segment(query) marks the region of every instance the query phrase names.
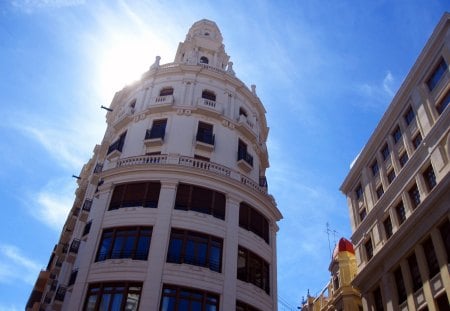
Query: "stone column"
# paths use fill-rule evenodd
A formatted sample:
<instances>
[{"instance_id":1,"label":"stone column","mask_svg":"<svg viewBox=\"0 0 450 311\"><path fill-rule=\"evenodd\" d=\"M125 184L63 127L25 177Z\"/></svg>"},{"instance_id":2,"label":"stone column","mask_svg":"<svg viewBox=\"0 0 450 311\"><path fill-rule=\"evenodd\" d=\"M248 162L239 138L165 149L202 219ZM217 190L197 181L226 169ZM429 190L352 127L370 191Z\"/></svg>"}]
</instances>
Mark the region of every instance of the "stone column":
<instances>
[{"instance_id":1,"label":"stone column","mask_svg":"<svg viewBox=\"0 0 450 311\"><path fill-rule=\"evenodd\" d=\"M387 311L391 311L395 310L394 305L394 299L393 295L395 294L396 290L392 285L395 283L390 273L386 273L382 275L380 289L382 292L383 303Z\"/></svg>"},{"instance_id":2,"label":"stone column","mask_svg":"<svg viewBox=\"0 0 450 311\"><path fill-rule=\"evenodd\" d=\"M449 275L450 273L449 266L446 259L446 252L443 240L441 234L437 228L433 228L431 232L431 236L433 244L435 248L435 252L437 257L440 268L440 273L442 282L444 287L447 294L447 298L450 299L450 280Z\"/></svg>"},{"instance_id":3,"label":"stone column","mask_svg":"<svg viewBox=\"0 0 450 311\"><path fill-rule=\"evenodd\" d=\"M423 294L424 294L427 305L429 311L435 311L436 309L434 303L433 296L431 290L427 264L425 254L422 245L417 245L415 251L415 253L421 277L422 283Z\"/></svg>"},{"instance_id":4,"label":"stone column","mask_svg":"<svg viewBox=\"0 0 450 311\"><path fill-rule=\"evenodd\" d=\"M407 296L407 300L408 310L415 310L414 296L414 292L408 263L404 258L400 263L403 279L405 286Z\"/></svg>"}]
</instances>

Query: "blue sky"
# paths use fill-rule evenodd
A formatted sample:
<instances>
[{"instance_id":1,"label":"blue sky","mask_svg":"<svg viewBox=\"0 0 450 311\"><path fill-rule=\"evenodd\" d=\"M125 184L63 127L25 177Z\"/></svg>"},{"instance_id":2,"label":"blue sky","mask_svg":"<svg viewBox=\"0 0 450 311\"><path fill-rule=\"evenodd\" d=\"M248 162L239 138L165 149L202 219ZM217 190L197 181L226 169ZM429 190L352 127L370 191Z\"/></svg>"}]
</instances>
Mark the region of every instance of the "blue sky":
<instances>
[{"instance_id":1,"label":"blue sky","mask_svg":"<svg viewBox=\"0 0 450 311\"><path fill-rule=\"evenodd\" d=\"M351 237L346 198L338 191L352 161L363 147L444 12L450 10L450 2L414 0L329 1L315 0L289 1L163 1L3 0L0 4L0 156L0 187L2 219L0 230L0 311L23 309L40 269L45 267L68 211L73 202L76 183L71 175L76 174L90 157L95 144L101 141L105 127L105 112L99 105L108 106L115 92L147 70L158 54L162 57L161 63L172 62L179 42L183 40L192 23L203 18L214 20L222 31L226 51L231 56L237 76L247 85L256 84L258 94L266 108L270 131L268 144L271 166L267 173L270 190L285 218L279 222L278 247L278 284L280 300L289 306L296 307L309 288L312 294L322 289L329 277L328 268L330 256L326 222L339 236ZM290 309L280 304L281 311Z\"/></svg>"}]
</instances>

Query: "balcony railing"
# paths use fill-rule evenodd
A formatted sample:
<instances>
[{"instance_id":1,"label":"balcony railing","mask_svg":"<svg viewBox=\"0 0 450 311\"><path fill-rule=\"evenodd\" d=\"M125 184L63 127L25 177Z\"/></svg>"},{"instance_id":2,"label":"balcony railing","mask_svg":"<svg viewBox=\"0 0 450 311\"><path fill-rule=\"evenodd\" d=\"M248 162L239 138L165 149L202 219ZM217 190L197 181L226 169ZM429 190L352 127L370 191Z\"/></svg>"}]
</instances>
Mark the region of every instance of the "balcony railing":
<instances>
[{"instance_id":1,"label":"balcony railing","mask_svg":"<svg viewBox=\"0 0 450 311\"><path fill-rule=\"evenodd\" d=\"M78 269L74 269L76 270L72 270L69 280L68 285L69 286L73 285L75 283L78 272Z\"/></svg>"},{"instance_id":2,"label":"balcony railing","mask_svg":"<svg viewBox=\"0 0 450 311\"><path fill-rule=\"evenodd\" d=\"M65 296L66 292L66 287L60 286L59 286L55 295L55 298L54 299L58 301L64 301Z\"/></svg>"},{"instance_id":3,"label":"balcony railing","mask_svg":"<svg viewBox=\"0 0 450 311\"><path fill-rule=\"evenodd\" d=\"M249 164L249 165L253 167L253 157L244 150L245 151L240 151L238 152L238 156L237 160L243 160Z\"/></svg>"},{"instance_id":4,"label":"balcony railing","mask_svg":"<svg viewBox=\"0 0 450 311\"><path fill-rule=\"evenodd\" d=\"M120 152L122 152L123 147L124 143L123 140L118 140L111 144L108 149L107 154L109 154L116 150Z\"/></svg>"},{"instance_id":5,"label":"balcony railing","mask_svg":"<svg viewBox=\"0 0 450 311\"><path fill-rule=\"evenodd\" d=\"M165 134L165 128L157 127L155 128L153 128L146 131L145 139L155 139L159 138L163 140L164 140Z\"/></svg>"},{"instance_id":6,"label":"balcony railing","mask_svg":"<svg viewBox=\"0 0 450 311\"><path fill-rule=\"evenodd\" d=\"M80 243L81 241L77 239L74 239L71 244L70 247L70 248L69 252L77 254L79 249Z\"/></svg>"},{"instance_id":7,"label":"balcony railing","mask_svg":"<svg viewBox=\"0 0 450 311\"><path fill-rule=\"evenodd\" d=\"M90 212L92 206L92 202L94 201L88 199L86 200L85 201L82 208L83 211Z\"/></svg>"}]
</instances>

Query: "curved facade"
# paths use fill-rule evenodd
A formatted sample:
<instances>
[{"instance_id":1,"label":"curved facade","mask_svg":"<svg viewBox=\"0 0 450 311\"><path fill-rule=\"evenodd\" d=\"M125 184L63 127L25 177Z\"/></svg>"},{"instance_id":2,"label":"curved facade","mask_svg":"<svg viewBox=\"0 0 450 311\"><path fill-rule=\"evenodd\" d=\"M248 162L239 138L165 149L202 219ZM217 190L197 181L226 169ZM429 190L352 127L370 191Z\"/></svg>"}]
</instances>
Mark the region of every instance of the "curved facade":
<instances>
[{"instance_id":1,"label":"curved facade","mask_svg":"<svg viewBox=\"0 0 450 311\"><path fill-rule=\"evenodd\" d=\"M107 129L102 143L95 147L93 157L81 171L75 202L46 271L42 271L28 306L31 310L39 306L45 310L142 310L277 310L276 233L278 229L276 222L282 217L272 196L268 194L265 172L269 165L266 144L268 132L264 108L252 85L250 90L236 77L223 45L221 33L214 22L202 19L191 27L184 42L180 43L173 63L161 64L159 56L140 80L116 93L107 113Z\"/></svg>"}]
</instances>

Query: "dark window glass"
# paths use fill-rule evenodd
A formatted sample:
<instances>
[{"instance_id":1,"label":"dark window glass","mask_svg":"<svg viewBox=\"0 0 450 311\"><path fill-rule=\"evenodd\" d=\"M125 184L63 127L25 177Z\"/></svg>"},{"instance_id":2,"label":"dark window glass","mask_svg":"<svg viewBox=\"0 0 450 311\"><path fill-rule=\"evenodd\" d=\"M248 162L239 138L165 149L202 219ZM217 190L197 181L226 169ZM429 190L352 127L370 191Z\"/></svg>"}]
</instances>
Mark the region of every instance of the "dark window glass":
<instances>
[{"instance_id":1,"label":"dark window glass","mask_svg":"<svg viewBox=\"0 0 450 311\"><path fill-rule=\"evenodd\" d=\"M123 147L124 145L126 134L126 132L125 132L120 135L120 137L114 143L110 145L108 149L107 154L109 154L116 150L120 152L122 152Z\"/></svg>"},{"instance_id":2,"label":"dark window glass","mask_svg":"<svg viewBox=\"0 0 450 311\"><path fill-rule=\"evenodd\" d=\"M86 296L86 300L84 306L84 311L137 311L138 309L142 286L142 283L122 282L120 283L99 283L90 285Z\"/></svg>"},{"instance_id":3,"label":"dark window glass","mask_svg":"<svg viewBox=\"0 0 450 311\"><path fill-rule=\"evenodd\" d=\"M381 151L384 161L385 160L389 157L390 153L390 152L389 148L387 144L385 144Z\"/></svg>"},{"instance_id":4,"label":"dark window glass","mask_svg":"<svg viewBox=\"0 0 450 311\"><path fill-rule=\"evenodd\" d=\"M389 216L383 221L384 231L385 229L386 238L388 239L392 236L393 232L392 221L391 223L391 219Z\"/></svg>"},{"instance_id":5,"label":"dark window glass","mask_svg":"<svg viewBox=\"0 0 450 311\"><path fill-rule=\"evenodd\" d=\"M194 159L200 160L208 162L211 160L207 157L202 156L198 155L194 155Z\"/></svg>"},{"instance_id":6,"label":"dark window glass","mask_svg":"<svg viewBox=\"0 0 450 311\"><path fill-rule=\"evenodd\" d=\"M239 223L240 227L250 231L256 234L262 238L269 244L269 222L266 217L254 208L249 205L245 203L240 203L239 219Z\"/></svg>"},{"instance_id":7,"label":"dark window glass","mask_svg":"<svg viewBox=\"0 0 450 311\"><path fill-rule=\"evenodd\" d=\"M373 256L373 248L371 239L369 239L364 245L366 253L367 260L370 260Z\"/></svg>"},{"instance_id":8,"label":"dark window glass","mask_svg":"<svg viewBox=\"0 0 450 311\"><path fill-rule=\"evenodd\" d=\"M241 301L236 301L236 311L261 311L261 310L252 306Z\"/></svg>"},{"instance_id":9,"label":"dark window glass","mask_svg":"<svg viewBox=\"0 0 450 311\"><path fill-rule=\"evenodd\" d=\"M160 311L219 311L219 306L220 296L217 294L205 291L184 287L172 285L164 285L163 288L160 307Z\"/></svg>"},{"instance_id":10,"label":"dark window glass","mask_svg":"<svg viewBox=\"0 0 450 311\"><path fill-rule=\"evenodd\" d=\"M360 211L359 215L361 223L365 218L367 216L367 212L365 208L364 208Z\"/></svg>"},{"instance_id":11,"label":"dark window glass","mask_svg":"<svg viewBox=\"0 0 450 311\"><path fill-rule=\"evenodd\" d=\"M423 176L428 189L428 191L430 191L435 187L437 183L436 181L436 177L433 169L431 165L429 165L425 171L424 170Z\"/></svg>"},{"instance_id":12,"label":"dark window glass","mask_svg":"<svg viewBox=\"0 0 450 311\"><path fill-rule=\"evenodd\" d=\"M395 143L399 142L402 136L402 133L399 126L397 126L394 130L392 134L392 136L394 140Z\"/></svg>"},{"instance_id":13,"label":"dark window glass","mask_svg":"<svg viewBox=\"0 0 450 311\"><path fill-rule=\"evenodd\" d=\"M214 145L213 125L202 122L198 122L198 129L197 133L196 138L197 141L212 145Z\"/></svg>"},{"instance_id":14,"label":"dark window glass","mask_svg":"<svg viewBox=\"0 0 450 311\"><path fill-rule=\"evenodd\" d=\"M435 300L437 306L437 310L442 311L450 311L450 301L445 292L444 293L439 295ZM427 309L426 311L428 311Z\"/></svg>"},{"instance_id":15,"label":"dark window glass","mask_svg":"<svg viewBox=\"0 0 450 311\"><path fill-rule=\"evenodd\" d=\"M380 199L383 194L384 194L384 190L382 185L380 185L376 190L378 200L379 199Z\"/></svg>"},{"instance_id":16,"label":"dark window glass","mask_svg":"<svg viewBox=\"0 0 450 311\"><path fill-rule=\"evenodd\" d=\"M395 210L398 218L399 225L401 225L406 219L406 212L404 207L403 202L401 202L396 206Z\"/></svg>"},{"instance_id":17,"label":"dark window glass","mask_svg":"<svg viewBox=\"0 0 450 311\"><path fill-rule=\"evenodd\" d=\"M239 247L238 251L237 274L237 278L242 281L254 284L255 285L264 290L268 294L270 294L269 269L269 264L263 259L257 255L250 251L242 247Z\"/></svg>"},{"instance_id":18,"label":"dark window glass","mask_svg":"<svg viewBox=\"0 0 450 311\"><path fill-rule=\"evenodd\" d=\"M358 185L358 186L355 191L356 195L356 197L358 200L362 198L363 194L363 190L361 185Z\"/></svg>"},{"instance_id":19,"label":"dark window glass","mask_svg":"<svg viewBox=\"0 0 450 311\"><path fill-rule=\"evenodd\" d=\"M387 175L388 182L391 183L392 183L396 176L395 173L395 172L393 169L389 171Z\"/></svg>"},{"instance_id":20,"label":"dark window glass","mask_svg":"<svg viewBox=\"0 0 450 311\"><path fill-rule=\"evenodd\" d=\"M404 115L404 119L407 124L408 125L409 125L413 122L415 118L415 114L412 108L410 106L407 111L406 111Z\"/></svg>"},{"instance_id":21,"label":"dark window glass","mask_svg":"<svg viewBox=\"0 0 450 311\"><path fill-rule=\"evenodd\" d=\"M238 143L238 153L237 160L243 160L249 164L251 166L253 166L253 156L250 155L247 151L247 146L243 141L239 140Z\"/></svg>"},{"instance_id":22,"label":"dark window glass","mask_svg":"<svg viewBox=\"0 0 450 311\"><path fill-rule=\"evenodd\" d=\"M208 64L209 62L208 58L204 56L203 55L200 59L200 63L203 64Z\"/></svg>"},{"instance_id":23,"label":"dark window glass","mask_svg":"<svg viewBox=\"0 0 450 311\"><path fill-rule=\"evenodd\" d=\"M407 259L412 281L413 289L415 291L422 287L422 282L420 274L419 268L415 254L411 254Z\"/></svg>"},{"instance_id":24,"label":"dark window glass","mask_svg":"<svg viewBox=\"0 0 450 311\"><path fill-rule=\"evenodd\" d=\"M178 186L175 203L175 209L180 210L190 210L195 211L201 213L208 214L220 219L225 219L225 195L219 192L212 190L192 185L184 184L179 184Z\"/></svg>"},{"instance_id":25,"label":"dark window glass","mask_svg":"<svg viewBox=\"0 0 450 311\"><path fill-rule=\"evenodd\" d=\"M439 265L434 248L433 242L432 242L431 238L429 238L423 242L422 246L423 246L429 272L429 278L431 278L437 274L440 270Z\"/></svg>"},{"instance_id":26,"label":"dark window glass","mask_svg":"<svg viewBox=\"0 0 450 311\"><path fill-rule=\"evenodd\" d=\"M172 229L170 238L170 242L167 257L167 262L176 263L185 263L198 266L207 267L213 271L221 272L222 252L223 239L212 236L185 230Z\"/></svg>"},{"instance_id":27,"label":"dark window glass","mask_svg":"<svg viewBox=\"0 0 450 311\"><path fill-rule=\"evenodd\" d=\"M439 228L441 236L443 241L447 256L447 262L450 263L450 221L446 220Z\"/></svg>"},{"instance_id":28,"label":"dark window glass","mask_svg":"<svg viewBox=\"0 0 450 311\"><path fill-rule=\"evenodd\" d=\"M216 96L213 92L206 90L205 89L202 93L202 98L205 99L212 101L216 101Z\"/></svg>"},{"instance_id":29,"label":"dark window glass","mask_svg":"<svg viewBox=\"0 0 450 311\"><path fill-rule=\"evenodd\" d=\"M103 261L108 259L127 258L138 260L147 260L152 231L152 227L127 227L123 228L105 229L103 232L96 258L96 261Z\"/></svg>"},{"instance_id":30,"label":"dark window glass","mask_svg":"<svg viewBox=\"0 0 450 311\"><path fill-rule=\"evenodd\" d=\"M145 139L156 139L161 138L159 139L164 139L167 122L167 119L162 119L158 120L154 120L152 124L152 127L146 131Z\"/></svg>"},{"instance_id":31,"label":"dark window glass","mask_svg":"<svg viewBox=\"0 0 450 311\"><path fill-rule=\"evenodd\" d=\"M422 137L420 133L418 133L413 139L413 144L416 150L419 147L422 141Z\"/></svg>"},{"instance_id":32,"label":"dark window glass","mask_svg":"<svg viewBox=\"0 0 450 311\"><path fill-rule=\"evenodd\" d=\"M159 95L160 96L164 96L173 95L174 89L171 87L166 87L162 89L161 88Z\"/></svg>"},{"instance_id":33,"label":"dark window glass","mask_svg":"<svg viewBox=\"0 0 450 311\"><path fill-rule=\"evenodd\" d=\"M401 269L399 266L394 272L394 276L397 289L397 292L399 304L403 303L406 299L407 295L406 294L406 290L402 274Z\"/></svg>"},{"instance_id":34,"label":"dark window glass","mask_svg":"<svg viewBox=\"0 0 450 311\"><path fill-rule=\"evenodd\" d=\"M427 81L427 85L430 91L432 91L436 86L439 82L440 80L447 70L448 67L444 59L441 59L441 60Z\"/></svg>"},{"instance_id":35,"label":"dark window glass","mask_svg":"<svg viewBox=\"0 0 450 311\"><path fill-rule=\"evenodd\" d=\"M373 164L371 166L371 170L373 174L373 176L376 176L377 175L379 171L379 167L377 161L375 160Z\"/></svg>"},{"instance_id":36,"label":"dark window glass","mask_svg":"<svg viewBox=\"0 0 450 311\"><path fill-rule=\"evenodd\" d=\"M404 152L400 155L399 160L401 167L405 167L403 166L407 163L408 159L408 156L406 152L406 151Z\"/></svg>"},{"instance_id":37,"label":"dark window glass","mask_svg":"<svg viewBox=\"0 0 450 311\"><path fill-rule=\"evenodd\" d=\"M82 236L84 236L88 234L89 234L92 223L92 220L87 223L86 224L84 227L83 231Z\"/></svg>"},{"instance_id":38,"label":"dark window glass","mask_svg":"<svg viewBox=\"0 0 450 311\"><path fill-rule=\"evenodd\" d=\"M421 202L420 193L416 184L414 184L414 186L408 191L409 197L410 197L413 208L416 208L420 203Z\"/></svg>"},{"instance_id":39,"label":"dark window glass","mask_svg":"<svg viewBox=\"0 0 450 311\"><path fill-rule=\"evenodd\" d=\"M438 111L439 115L441 115L450 102L450 91L448 91L446 95L439 103L436 107L437 111Z\"/></svg>"},{"instance_id":40,"label":"dark window glass","mask_svg":"<svg viewBox=\"0 0 450 311\"><path fill-rule=\"evenodd\" d=\"M109 210L113 210L126 207L137 207L156 208L158 204L160 190L161 186L160 182L141 182L137 183L122 184L115 186L109 207Z\"/></svg>"},{"instance_id":41,"label":"dark window glass","mask_svg":"<svg viewBox=\"0 0 450 311\"><path fill-rule=\"evenodd\" d=\"M384 309L383 304L381 291L379 287L377 287L373 293L374 303L375 311L384 311Z\"/></svg>"},{"instance_id":42,"label":"dark window glass","mask_svg":"<svg viewBox=\"0 0 450 311\"><path fill-rule=\"evenodd\" d=\"M249 116L248 115L245 109L241 107L239 109L239 115L243 115L245 117Z\"/></svg>"}]
</instances>

